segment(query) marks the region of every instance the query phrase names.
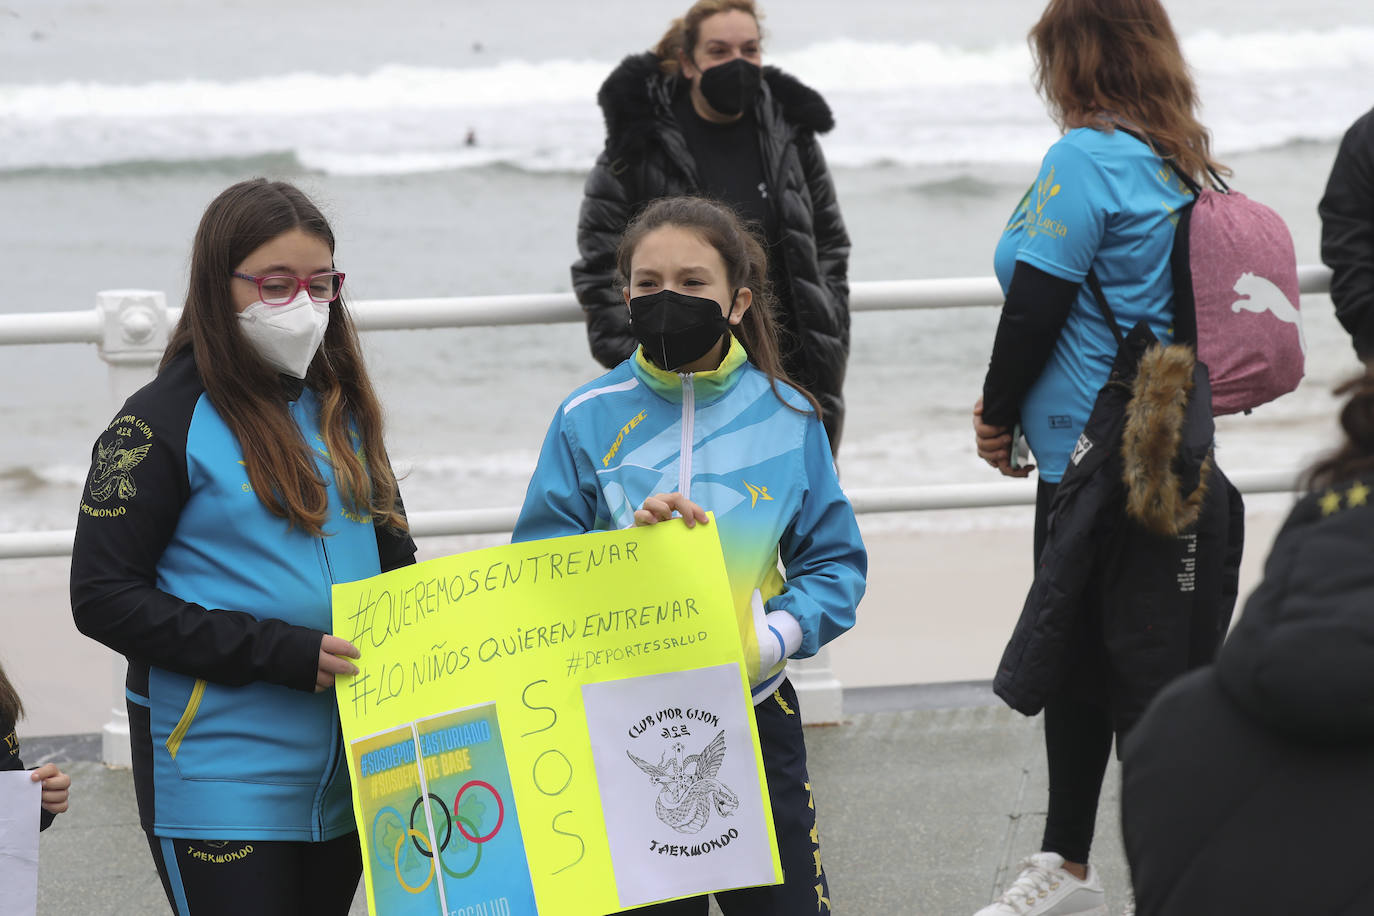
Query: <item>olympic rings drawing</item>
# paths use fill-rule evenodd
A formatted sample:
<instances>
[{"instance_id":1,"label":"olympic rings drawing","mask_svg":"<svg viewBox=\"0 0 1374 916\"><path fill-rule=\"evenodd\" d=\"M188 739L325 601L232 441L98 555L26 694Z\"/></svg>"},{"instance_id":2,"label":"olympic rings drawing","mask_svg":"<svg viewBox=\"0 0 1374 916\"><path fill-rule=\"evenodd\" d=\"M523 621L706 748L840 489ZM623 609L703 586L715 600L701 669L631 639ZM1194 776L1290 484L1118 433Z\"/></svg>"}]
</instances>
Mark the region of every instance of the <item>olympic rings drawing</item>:
<instances>
[{"instance_id":1,"label":"olympic rings drawing","mask_svg":"<svg viewBox=\"0 0 1374 916\"><path fill-rule=\"evenodd\" d=\"M428 798L438 803L443 812L444 835L439 843L440 865L445 873L456 879L463 879L474 873L481 859L482 846L478 845L475 861L465 872L456 872L449 868L442 858L442 853L447 849L451 839L453 821L459 822L459 831L468 836L462 825L467 823L474 831L481 829L469 819L457 814L451 814L442 799L430 792ZM421 847L419 840L428 838L415 828L415 816L423 799L417 798L412 806L409 835L416 850L426 858L432 859L435 855ZM502 826L498 820L497 830Z\"/></svg>"},{"instance_id":2,"label":"olympic rings drawing","mask_svg":"<svg viewBox=\"0 0 1374 916\"><path fill-rule=\"evenodd\" d=\"M487 789L494 797L498 806L498 817L496 825L488 835L480 838L476 836L468 834L460 820L458 827L463 836L470 841L479 844L487 842L494 838L501 829L504 819L504 804L500 794L493 786L486 782L479 780L472 780L462 786L455 795L454 812L458 810L462 796L468 789L477 786Z\"/></svg>"},{"instance_id":3,"label":"olympic rings drawing","mask_svg":"<svg viewBox=\"0 0 1374 916\"><path fill-rule=\"evenodd\" d=\"M401 887L410 894L419 894L427 889L436 875L435 860L446 875L457 880L469 877L476 871L481 862L483 845L497 836L504 824L504 800L495 787L486 781L473 780L466 783L458 790L451 810L440 797L432 793L416 798L412 806L408 823L394 807L386 806L379 809L373 820L373 843L380 839L384 816L395 819L395 825L401 832L393 847L390 863L379 855L386 867L395 871L396 878ZM481 825L458 811L465 792L473 788L482 788L490 792L497 804L498 812L495 826L484 836L480 834ZM461 835L475 845L476 853L473 862L463 872L455 871L444 862L443 853L449 848L455 822ZM442 813L443 834L438 843L437 853L429 848L428 833L417 828L416 818L421 805L427 800L437 803ZM422 883L415 885L408 883L402 874L401 855L408 838L417 852L428 861L428 874ZM440 818L434 818L436 832Z\"/></svg>"}]
</instances>

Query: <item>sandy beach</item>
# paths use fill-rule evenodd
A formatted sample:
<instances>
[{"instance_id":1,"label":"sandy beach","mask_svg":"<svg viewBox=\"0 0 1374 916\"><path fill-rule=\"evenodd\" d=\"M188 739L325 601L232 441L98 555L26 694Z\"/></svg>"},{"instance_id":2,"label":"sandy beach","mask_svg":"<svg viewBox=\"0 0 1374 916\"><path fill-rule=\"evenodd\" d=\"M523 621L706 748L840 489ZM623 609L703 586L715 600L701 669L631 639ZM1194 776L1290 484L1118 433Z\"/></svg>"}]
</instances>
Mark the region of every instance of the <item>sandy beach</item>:
<instances>
[{"instance_id":1,"label":"sandy beach","mask_svg":"<svg viewBox=\"0 0 1374 916\"><path fill-rule=\"evenodd\" d=\"M865 687L990 679L1031 580L1029 510L1017 508L998 515L1001 510L980 510L943 529L934 518L917 530L903 529L899 518L874 516L860 518L870 555L869 585L855 629L831 644L831 663L836 676L846 686ZM8 639L0 650L6 669L26 703L27 717L19 726L21 737L97 732L108 719L115 663L112 653L75 631L67 594L68 559L60 559L0 561L0 572L9 595L0 611ZM1246 551L1241 580L1242 599L1253 588L1289 500L1281 495L1248 498ZM421 560L503 541L498 535L483 539L421 539Z\"/></svg>"}]
</instances>

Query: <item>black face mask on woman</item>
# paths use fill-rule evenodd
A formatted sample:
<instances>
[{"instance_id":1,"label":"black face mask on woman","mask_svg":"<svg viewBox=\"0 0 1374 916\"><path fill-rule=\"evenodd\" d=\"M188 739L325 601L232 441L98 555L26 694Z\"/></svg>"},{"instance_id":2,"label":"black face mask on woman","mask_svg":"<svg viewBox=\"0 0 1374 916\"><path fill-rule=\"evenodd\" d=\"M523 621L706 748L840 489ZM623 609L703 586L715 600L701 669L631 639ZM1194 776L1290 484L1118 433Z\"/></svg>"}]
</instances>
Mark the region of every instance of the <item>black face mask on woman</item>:
<instances>
[{"instance_id":1,"label":"black face mask on woman","mask_svg":"<svg viewBox=\"0 0 1374 916\"><path fill-rule=\"evenodd\" d=\"M743 58L736 58L728 62L712 67L702 72L699 85L701 93L712 109L724 115L736 116L752 104L759 91L762 79L762 68Z\"/></svg>"},{"instance_id":2,"label":"black face mask on woman","mask_svg":"<svg viewBox=\"0 0 1374 916\"><path fill-rule=\"evenodd\" d=\"M631 331L642 346L647 357L662 370L674 371L705 356L729 330L728 320L721 312L720 304L713 299L689 296L668 289L653 294L632 298L629 303Z\"/></svg>"}]
</instances>

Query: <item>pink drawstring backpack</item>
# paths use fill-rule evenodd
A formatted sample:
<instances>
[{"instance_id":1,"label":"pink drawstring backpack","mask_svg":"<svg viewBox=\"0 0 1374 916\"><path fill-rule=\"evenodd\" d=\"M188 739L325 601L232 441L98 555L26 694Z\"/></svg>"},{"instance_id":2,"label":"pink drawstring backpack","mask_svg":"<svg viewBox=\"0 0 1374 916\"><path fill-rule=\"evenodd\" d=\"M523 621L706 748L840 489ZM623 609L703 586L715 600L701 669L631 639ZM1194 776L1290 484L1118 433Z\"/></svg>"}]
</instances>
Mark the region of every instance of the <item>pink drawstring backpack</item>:
<instances>
[{"instance_id":1,"label":"pink drawstring backpack","mask_svg":"<svg viewBox=\"0 0 1374 916\"><path fill-rule=\"evenodd\" d=\"M1295 389L1304 375L1305 339L1302 331L1296 258L1290 231L1275 211L1229 188L1213 173L1218 190L1201 188L1173 162L1168 163L1193 192L1194 200L1179 211L1171 263L1175 296L1175 341L1196 341L1197 357L1209 369L1213 415L1246 412Z\"/></svg>"}]
</instances>

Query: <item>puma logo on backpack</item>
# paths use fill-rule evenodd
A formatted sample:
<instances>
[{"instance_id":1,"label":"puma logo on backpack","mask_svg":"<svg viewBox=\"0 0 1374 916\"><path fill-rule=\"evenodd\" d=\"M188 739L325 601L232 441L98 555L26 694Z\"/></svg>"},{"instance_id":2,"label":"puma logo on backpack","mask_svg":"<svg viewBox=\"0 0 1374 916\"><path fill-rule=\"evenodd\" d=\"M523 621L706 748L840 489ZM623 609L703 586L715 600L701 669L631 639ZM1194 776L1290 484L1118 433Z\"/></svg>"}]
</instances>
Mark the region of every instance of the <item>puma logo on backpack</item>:
<instances>
[{"instance_id":1,"label":"puma logo on backpack","mask_svg":"<svg viewBox=\"0 0 1374 916\"><path fill-rule=\"evenodd\" d=\"M1195 343L1198 359L1209 369L1214 416L1248 411L1295 389L1304 375L1305 337L1302 330L1296 257L1291 236L1282 219L1272 209L1226 187L1218 175L1213 177L1220 190L1201 188L1172 162L1168 163L1193 192L1195 199L1179 211L1171 262L1175 299L1175 340Z\"/></svg>"},{"instance_id":2,"label":"puma logo on backpack","mask_svg":"<svg viewBox=\"0 0 1374 916\"><path fill-rule=\"evenodd\" d=\"M1197 358L1208 370L1214 415L1246 412L1295 389L1304 375L1305 338L1302 330L1296 256L1290 232L1280 216L1270 208L1230 189L1216 172L1210 172L1215 188L1203 188L1170 158L1162 159L1192 192L1194 198L1178 210L1170 264L1174 295L1174 342L1195 345ZM1107 315L1111 312L1092 270L1088 278L1095 296ZM1156 149L1143 135L1120 125L1115 128Z\"/></svg>"},{"instance_id":3,"label":"puma logo on backpack","mask_svg":"<svg viewBox=\"0 0 1374 916\"><path fill-rule=\"evenodd\" d=\"M1256 313L1270 312L1281 320L1296 326L1300 348L1305 356L1305 339L1302 328L1300 312L1294 307L1281 289L1265 278L1252 273L1247 272L1241 274L1234 286L1234 291L1241 296L1231 306L1233 312L1246 311Z\"/></svg>"}]
</instances>

